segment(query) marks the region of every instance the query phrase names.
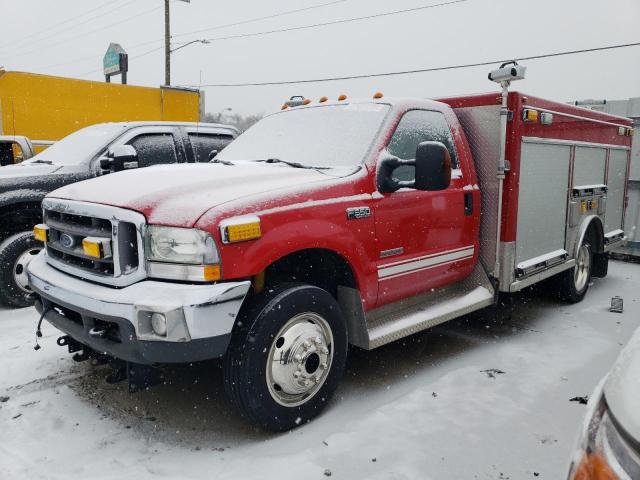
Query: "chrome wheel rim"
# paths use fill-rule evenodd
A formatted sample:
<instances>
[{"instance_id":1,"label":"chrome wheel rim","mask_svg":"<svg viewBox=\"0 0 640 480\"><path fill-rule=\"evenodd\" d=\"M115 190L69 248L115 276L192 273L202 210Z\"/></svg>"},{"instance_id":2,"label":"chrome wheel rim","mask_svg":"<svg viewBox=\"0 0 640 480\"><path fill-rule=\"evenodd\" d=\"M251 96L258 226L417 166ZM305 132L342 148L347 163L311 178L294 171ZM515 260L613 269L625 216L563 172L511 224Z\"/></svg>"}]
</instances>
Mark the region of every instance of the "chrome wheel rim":
<instances>
[{"instance_id":1,"label":"chrome wheel rim","mask_svg":"<svg viewBox=\"0 0 640 480\"><path fill-rule=\"evenodd\" d=\"M576 260L576 265L574 271L574 280L576 291L582 291L586 286L589 278L591 265L590 247L587 245L582 245L579 250Z\"/></svg>"},{"instance_id":2,"label":"chrome wheel rim","mask_svg":"<svg viewBox=\"0 0 640 480\"><path fill-rule=\"evenodd\" d=\"M21 290L27 293L31 293L31 289L29 286L27 272L27 267L34 257L40 252L41 248L30 248L21 254L15 262L13 271L14 273L14 282Z\"/></svg>"},{"instance_id":3,"label":"chrome wheel rim","mask_svg":"<svg viewBox=\"0 0 640 480\"><path fill-rule=\"evenodd\" d=\"M270 347L266 367L266 379L269 392L274 400L281 405L289 407L295 407L303 404L311 399L320 389L326 380L333 360L333 337L330 326L324 318L315 313L302 313L288 320L275 337Z\"/></svg>"}]
</instances>

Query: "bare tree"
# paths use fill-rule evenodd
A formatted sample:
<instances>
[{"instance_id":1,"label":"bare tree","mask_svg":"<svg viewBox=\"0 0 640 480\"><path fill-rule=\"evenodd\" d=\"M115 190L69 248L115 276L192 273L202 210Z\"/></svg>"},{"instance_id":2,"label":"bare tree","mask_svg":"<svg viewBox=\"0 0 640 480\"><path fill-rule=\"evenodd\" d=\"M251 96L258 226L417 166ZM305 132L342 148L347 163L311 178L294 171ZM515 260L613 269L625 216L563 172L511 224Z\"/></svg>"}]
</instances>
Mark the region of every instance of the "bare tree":
<instances>
[{"instance_id":1,"label":"bare tree","mask_svg":"<svg viewBox=\"0 0 640 480\"><path fill-rule=\"evenodd\" d=\"M227 110L222 112L210 113L205 113L203 120L205 122L227 124L233 125L241 131L239 132L243 132L262 118L264 114L256 114L244 116L237 113L229 113Z\"/></svg>"}]
</instances>

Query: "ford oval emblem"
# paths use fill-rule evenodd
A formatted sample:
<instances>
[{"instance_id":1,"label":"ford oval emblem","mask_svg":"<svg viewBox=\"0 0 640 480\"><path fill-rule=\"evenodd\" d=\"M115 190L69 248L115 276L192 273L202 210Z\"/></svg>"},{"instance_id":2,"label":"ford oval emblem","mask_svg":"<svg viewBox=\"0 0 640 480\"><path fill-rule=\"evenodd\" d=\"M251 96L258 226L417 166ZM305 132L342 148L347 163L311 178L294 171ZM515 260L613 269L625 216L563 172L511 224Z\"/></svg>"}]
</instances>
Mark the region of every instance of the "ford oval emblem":
<instances>
[{"instance_id":1,"label":"ford oval emblem","mask_svg":"<svg viewBox=\"0 0 640 480\"><path fill-rule=\"evenodd\" d=\"M69 234L63 232L60 236L60 242L62 246L68 249L74 248L75 244L75 240L73 236Z\"/></svg>"}]
</instances>

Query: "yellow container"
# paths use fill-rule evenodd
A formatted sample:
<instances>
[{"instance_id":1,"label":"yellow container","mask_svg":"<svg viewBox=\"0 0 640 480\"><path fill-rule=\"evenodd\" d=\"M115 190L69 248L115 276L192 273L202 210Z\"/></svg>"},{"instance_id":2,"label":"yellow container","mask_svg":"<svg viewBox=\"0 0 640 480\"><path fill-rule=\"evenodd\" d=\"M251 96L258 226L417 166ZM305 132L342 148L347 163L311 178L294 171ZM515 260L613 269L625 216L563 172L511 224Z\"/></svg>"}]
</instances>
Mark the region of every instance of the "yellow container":
<instances>
[{"instance_id":1,"label":"yellow container","mask_svg":"<svg viewBox=\"0 0 640 480\"><path fill-rule=\"evenodd\" d=\"M170 87L154 88L84 80L20 72L0 70L0 135L22 135L31 139L38 152L50 142L56 141L81 128L98 123L129 121L176 121L199 122L203 97L200 91Z\"/></svg>"}]
</instances>

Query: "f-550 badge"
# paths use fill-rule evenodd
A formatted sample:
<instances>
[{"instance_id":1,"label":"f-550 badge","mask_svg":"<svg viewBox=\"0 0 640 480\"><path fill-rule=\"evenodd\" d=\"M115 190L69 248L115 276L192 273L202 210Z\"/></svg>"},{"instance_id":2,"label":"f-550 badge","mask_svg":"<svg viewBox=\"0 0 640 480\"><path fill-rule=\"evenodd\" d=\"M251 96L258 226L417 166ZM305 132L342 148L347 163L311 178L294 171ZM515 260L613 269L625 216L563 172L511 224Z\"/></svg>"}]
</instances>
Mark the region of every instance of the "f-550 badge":
<instances>
[{"instance_id":1,"label":"f-550 badge","mask_svg":"<svg viewBox=\"0 0 640 480\"><path fill-rule=\"evenodd\" d=\"M346 209L347 217L348 220L356 219L360 219L367 218L371 216L371 211L369 207L352 207Z\"/></svg>"}]
</instances>

